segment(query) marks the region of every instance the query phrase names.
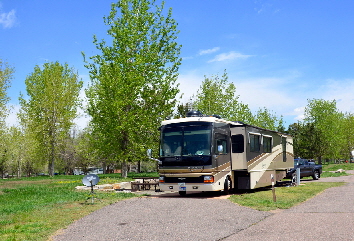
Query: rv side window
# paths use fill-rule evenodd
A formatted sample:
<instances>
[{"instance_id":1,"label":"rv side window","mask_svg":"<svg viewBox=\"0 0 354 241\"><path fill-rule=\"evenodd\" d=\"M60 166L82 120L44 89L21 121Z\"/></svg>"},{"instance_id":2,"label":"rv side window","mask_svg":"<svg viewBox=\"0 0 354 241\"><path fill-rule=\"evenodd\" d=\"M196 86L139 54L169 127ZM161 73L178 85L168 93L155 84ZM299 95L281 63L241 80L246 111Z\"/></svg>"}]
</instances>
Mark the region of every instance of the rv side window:
<instances>
[{"instance_id":1,"label":"rv side window","mask_svg":"<svg viewBox=\"0 0 354 241\"><path fill-rule=\"evenodd\" d=\"M263 152L266 153L271 153L272 151L272 137L263 136Z\"/></svg>"},{"instance_id":2,"label":"rv side window","mask_svg":"<svg viewBox=\"0 0 354 241\"><path fill-rule=\"evenodd\" d=\"M281 139L282 143L283 155L283 162L286 162L287 158L286 160L286 137L282 137Z\"/></svg>"},{"instance_id":3,"label":"rv side window","mask_svg":"<svg viewBox=\"0 0 354 241\"><path fill-rule=\"evenodd\" d=\"M219 155L222 154L227 154L228 152L227 144L227 140L226 136L222 135L217 135L216 138L215 149L215 153Z\"/></svg>"},{"instance_id":4,"label":"rv side window","mask_svg":"<svg viewBox=\"0 0 354 241\"><path fill-rule=\"evenodd\" d=\"M253 152L259 152L260 150L260 137L259 135L249 134L250 142L250 151Z\"/></svg>"},{"instance_id":5,"label":"rv side window","mask_svg":"<svg viewBox=\"0 0 354 241\"><path fill-rule=\"evenodd\" d=\"M232 138L232 153L243 153L244 151L244 136L241 134L237 134L239 135L232 135L231 140Z\"/></svg>"}]
</instances>

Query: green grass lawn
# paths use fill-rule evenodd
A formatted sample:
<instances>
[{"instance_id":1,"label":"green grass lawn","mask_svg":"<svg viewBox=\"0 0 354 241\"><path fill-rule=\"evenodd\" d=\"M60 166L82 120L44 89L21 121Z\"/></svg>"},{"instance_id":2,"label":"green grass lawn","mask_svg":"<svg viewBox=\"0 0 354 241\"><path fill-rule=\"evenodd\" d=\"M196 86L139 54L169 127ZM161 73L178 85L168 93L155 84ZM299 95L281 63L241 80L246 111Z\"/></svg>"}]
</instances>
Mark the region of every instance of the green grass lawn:
<instances>
[{"instance_id":1,"label":"green grass lawn","mask_svg":"<svg viewBox=\"0 0 354 241\"><path fill-rule=\"evenodd\" d=\"M262 211L268 211L278 209L286 209L305 201L310 198L314 196L328 188L342 185L345 183L334 183L308 182L304 185L301 185L297 187L276 187L276 193L277 201L274 203L273 198L272 190L268 188L263 189L259 189L246 193L238 195L232 195L230 198L231 201L240 205L250 207ZM320 178L331 177L336 177L350 175L352 175L344 171L346 170L354 170L354 163L347 163L335 164L323 164L323 171ZM335 173L332 171L336 171L343 168L344 172L339 173ZM306 177L302 179L312 179L312 177Z\"/></svg>"},{"instance_id":2,"label":"green grass lawn","mask_svg":"<svg viewBox=\"0 0 354 241\"><path fill-rule=\"evenodd\" d=\"M322 165L323 169L323 171L337 171L338 169L349 170L354 170L354 163L347 163L335 164L331 163L333 164L324 164Z\"/></svg>"},{"instance_id":3,"label":"green grass lawn","mask_svg":"<svg viewBox=\"0 0 354 241\"><path fill-rule=\"evenodd\" d=\"M354 163L347 163L335 164L331 163L333 164L326 164L322 165L323 171L321 175L321 178L330 177L335 177L351 175L352 174L347 173L346 170L354 170ZM336 173L333 172L338 170L343 168L344 172Z\"/></svg>"},{"instance_id":4,"label":"green grass lawn","mask_svg":"<svg viewBox=\"0 0 354 241\"><path fill-rule=\"evenodd\" d=\"M276 198L276 202L273 201L273 194L271 188L261 189L255 190L248 193L232 195L230 198L231 201L238 204L242 206L246 206L257 210L264 211L268 211L278 209L287 209L293 206L305 201L310 198L313 197L328 188L340 186L346 184L341 182L329 183L314 182L312 183L306 183L306 185L302 185L294 187L279 187L275 188Z\"/></svg>"},{"instance_id":5,"label":"green grass lawn","mask_svg":"<svg viewBox=\"0 0 354 241\"><path fill-rule=\"evenodd\" d=\"M96 200L92 205L92 200L90 195L90 191L76 191L75 187L81 185L83 176L56 176L52 177L43 176L29 178L0 180L0 240L47 240L55 232L60 229L65 227L74 221L98 209L123 199L130 198L137 195L130 193L102 192L96 191L97 197L102 201ZM119 174L107 174L103 175L99 175L101 181L97 184L114 183L133 180L131 178L125 179L121 178ZM151 174L151 176L158 175L155 173ZM129 176L137 176L130 173ZM149 174L139 174L145 176Z\"/></svg>"},{"instance_id":6,"label":"green grass lawn","mask_svg":"<svg viewBox=\"0 0 354 241\"><path fill-rule=\"evenodd\" d=\"M321 178L330 177L334 177L345 176L352 175L346 172L345 171L340 173L336 173L328 171L323 171L321 175ZM311 179L312 179L312 177L308 177Z\"/></svg>"}]
</instances>

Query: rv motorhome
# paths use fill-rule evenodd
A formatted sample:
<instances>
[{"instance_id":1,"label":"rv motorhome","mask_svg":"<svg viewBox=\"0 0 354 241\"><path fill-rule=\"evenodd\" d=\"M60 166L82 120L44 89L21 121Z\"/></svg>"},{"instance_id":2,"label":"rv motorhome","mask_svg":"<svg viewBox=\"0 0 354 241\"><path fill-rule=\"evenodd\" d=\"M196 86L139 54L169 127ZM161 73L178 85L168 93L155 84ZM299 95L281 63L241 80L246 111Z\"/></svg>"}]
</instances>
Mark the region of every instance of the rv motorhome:
<instances>
[{"instance_id":1,"label":"rv motorhome","mask_svg":"<svg viewBox=\"0 0 354 241\"><path fill-rule=\"evenodd\" d=\"M206 116L197 111L190 111L185 118L175 119L162 121L159 163L159 171L160 177L159 184L161 191L179 191L180 195L185 195L187 191L218 191L223 190L226 194L232 189L252 189L271 185L273 180L278 181L284 178L289 170L294 164L292 137L289 135L265 129L239 122L226 121L218 116Z\"/></svg>"}]
</instances>

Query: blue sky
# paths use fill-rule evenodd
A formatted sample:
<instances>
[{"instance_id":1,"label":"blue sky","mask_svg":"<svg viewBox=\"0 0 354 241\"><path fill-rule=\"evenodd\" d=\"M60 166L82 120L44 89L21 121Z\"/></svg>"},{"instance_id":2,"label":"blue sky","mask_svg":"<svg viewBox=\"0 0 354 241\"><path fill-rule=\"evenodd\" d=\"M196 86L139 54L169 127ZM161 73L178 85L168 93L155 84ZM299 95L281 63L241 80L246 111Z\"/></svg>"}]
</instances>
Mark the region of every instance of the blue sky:
<instances>
[{"instance_id":1,"label":"blue sky","mask_svg":"<svg viewBox=\"0 0 354 241\"><path fill-rule=\"evenodd\" d=\"M308 99L337 100L337 106L341 111L354 113L354 68L352 58L354 54L354 17L353 13L354 1L300 0L295 1L277 0L238 1L214 0L167 0L164 7L173 9L173 17L177 21L179 30L178 43L182 44L181 56L183 60L178 81L185 102L195 93L206 76L222 75L225 68L230 82L234 83L241 101L247 104L255 111L261 107L265 107L284 117L287 125L294 123L301 118ZM103 17L109 14L111 0L62 0L58 1L38 0L25 1L21 0L0 0L0 58L8 62L15 70L12 86L9 90L10 102L15 108L8 120L9 125L16 123L15 114L18 107L19 92L25 93L24 79L33 71L35 66L50 61L57 61L68 64L77 70L81 78L87 83L89 79L87 70L83 65L82 51L90 56L97 52L91 38L95 33L99 39L105 38L107 29L103 22ZM77 121L79 126L84 126L86 119L82 118Z\"/></svg>"}]
</instances>

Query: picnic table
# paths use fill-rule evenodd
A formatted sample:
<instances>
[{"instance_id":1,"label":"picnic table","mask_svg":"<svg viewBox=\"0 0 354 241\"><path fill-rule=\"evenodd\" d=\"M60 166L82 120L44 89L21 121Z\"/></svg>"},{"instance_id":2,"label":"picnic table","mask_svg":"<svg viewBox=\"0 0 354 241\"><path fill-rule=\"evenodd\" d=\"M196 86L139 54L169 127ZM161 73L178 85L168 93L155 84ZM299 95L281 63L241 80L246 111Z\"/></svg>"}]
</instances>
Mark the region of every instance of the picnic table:
<instances>
[{"instance_id":1,"label":"picnic table","mask_svg":"<svg viewBox=\"0 0 354 241\"><path fill-rule=\"evenodd\" d=\"M153 187L154 185L155 192L157 189L158 184L159 186L159 177L134 177L132 178L136 180L133 182L131 182L131 189L134 190L150 190L152 185Z\"/></svg>"}]
</instances>

